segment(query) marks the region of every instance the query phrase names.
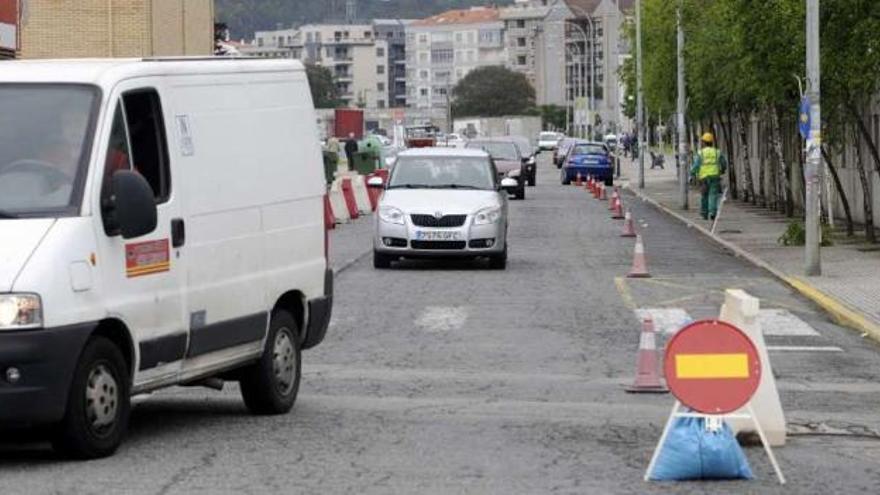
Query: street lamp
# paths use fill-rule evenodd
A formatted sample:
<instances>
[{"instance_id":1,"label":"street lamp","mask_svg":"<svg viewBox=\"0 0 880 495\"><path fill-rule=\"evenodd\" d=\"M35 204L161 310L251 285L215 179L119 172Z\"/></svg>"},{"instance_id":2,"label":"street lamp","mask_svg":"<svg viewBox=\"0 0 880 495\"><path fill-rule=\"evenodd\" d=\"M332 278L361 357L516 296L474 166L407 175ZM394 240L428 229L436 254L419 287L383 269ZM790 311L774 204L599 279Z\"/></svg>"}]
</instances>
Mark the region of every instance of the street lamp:
<instances>
[{"instance_id":1,"label":"street lamp","mask_svg":"<svg viewBox=\"0 0 880 495\"><path fill-rule=\"evenodd\" d=\"M583 62L578 68L578 60L581 59L580 48L574 50L570 47L566 46L566 51L569 57L573 62L572 72L570 77L566 76L566 134L570 134L570 129L569 125L573 111L574 96L576 96L584 90L582 89L579 91L576 85L579 80L583 89L584 80L580 75L583 68ZM575 73L578 73L578 79L575 81ZM573 82L576 86L572 89ZM566 73L568 68L566 63Z\"/></svg>"}]
</instances>

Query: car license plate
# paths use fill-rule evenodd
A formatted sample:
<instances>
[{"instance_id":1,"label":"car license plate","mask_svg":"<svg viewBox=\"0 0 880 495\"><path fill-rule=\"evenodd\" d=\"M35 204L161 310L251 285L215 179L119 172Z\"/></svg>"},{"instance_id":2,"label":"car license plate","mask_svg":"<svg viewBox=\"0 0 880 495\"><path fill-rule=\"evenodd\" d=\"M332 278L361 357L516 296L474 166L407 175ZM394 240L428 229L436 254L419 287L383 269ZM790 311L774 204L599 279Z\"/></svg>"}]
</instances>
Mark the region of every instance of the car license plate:
<instances>
[{"instance_id":1,"label":"car license plate","mask_svg":"<svg viewBox=\"0 0 880 495\"><path fill-rule=\"evenodd\" d=\"M415 236L416 240L435 241L450 241L459 240L460 236L460 232L454 231L416 231Z\"/></svg>"}]
</instances>

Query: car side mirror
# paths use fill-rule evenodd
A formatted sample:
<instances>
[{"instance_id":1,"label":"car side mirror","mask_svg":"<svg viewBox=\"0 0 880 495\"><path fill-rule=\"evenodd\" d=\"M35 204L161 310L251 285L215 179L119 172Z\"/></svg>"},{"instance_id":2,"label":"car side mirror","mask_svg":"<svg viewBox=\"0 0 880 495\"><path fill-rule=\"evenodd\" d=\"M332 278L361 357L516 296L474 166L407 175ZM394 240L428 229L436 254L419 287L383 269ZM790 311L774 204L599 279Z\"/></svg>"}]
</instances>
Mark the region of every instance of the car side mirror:
<instances>
[{"instance_id":1,"label":"car side mirror","mask_svg":"<svg viewBox=\"0 0 880 495\"><path fill-rule=\"evenodd\" d=\"M506 191L511 194L519 185L516 179L509 178L505 178L501 180L500 185L501 189Z\"/></svg>"},{"instance_id":2,"label":"car side mirror","mask_svg":"<svg viewBox=\"0 0 880 495\"><path fill-rule=\"evenodd\" d=\"M111 189L109 197L104 201L102 213L107 234L111 236L120 235L125 239L137 238L155 231L157 224L158 213L152 189L148 182L139 174L128 170L121 170L113 174L111 181Z\"/></svg>"},{"instance_id":3,"label":"car side mirror","mask_svg":"<svg viewBox=\"0 0 880 495\"><path fill-rule=\"evenodd\" d=\"M384 181L381 177L375 176L370 178L369 178L367 182L367 186L371 188L383 188L384 186Z\"/></svg>"}]
</instances>

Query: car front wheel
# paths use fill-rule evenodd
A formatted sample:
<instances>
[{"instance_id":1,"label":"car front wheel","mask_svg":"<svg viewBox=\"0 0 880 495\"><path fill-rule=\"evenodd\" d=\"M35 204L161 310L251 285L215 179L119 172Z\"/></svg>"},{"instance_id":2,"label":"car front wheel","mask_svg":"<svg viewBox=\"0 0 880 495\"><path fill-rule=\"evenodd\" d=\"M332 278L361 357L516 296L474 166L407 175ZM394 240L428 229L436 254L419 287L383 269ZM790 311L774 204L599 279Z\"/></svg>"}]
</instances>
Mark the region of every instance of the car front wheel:
<instances>
[{"instance_id":1,"label":"car front wheel","mask_svg":"<svg viewBox=\"0 0 880 495\"><path fill-rule=\"evenodd\" d=\"M272 315L265 346L260 360L243 370L240 382L241 393L247 408L254 414L270 415L287 413L293 406L297 398L301 375L301 351L297 323L288 311L278 309Z\"/></svg>"}]
</instances>

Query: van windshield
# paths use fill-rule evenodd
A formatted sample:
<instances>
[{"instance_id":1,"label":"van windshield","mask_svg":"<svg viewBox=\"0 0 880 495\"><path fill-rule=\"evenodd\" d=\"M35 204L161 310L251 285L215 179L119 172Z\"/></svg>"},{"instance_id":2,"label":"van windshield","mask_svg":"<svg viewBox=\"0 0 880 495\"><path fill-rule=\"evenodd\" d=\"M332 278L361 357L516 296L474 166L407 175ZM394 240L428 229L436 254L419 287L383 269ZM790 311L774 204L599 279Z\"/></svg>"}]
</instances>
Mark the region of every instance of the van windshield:
<instances>
[{"instance_id":1,"label":"van windshield","mask_svg":"<svg viewBox=\"0 0 880 495\"><path fill-rule=\"evenodd\" d=\"M72 85L0 84L0 189L0 218L53 216L75 214L78 209L84 181L98 92L95 87Z\"/></svg>"}]
</instances>

